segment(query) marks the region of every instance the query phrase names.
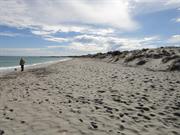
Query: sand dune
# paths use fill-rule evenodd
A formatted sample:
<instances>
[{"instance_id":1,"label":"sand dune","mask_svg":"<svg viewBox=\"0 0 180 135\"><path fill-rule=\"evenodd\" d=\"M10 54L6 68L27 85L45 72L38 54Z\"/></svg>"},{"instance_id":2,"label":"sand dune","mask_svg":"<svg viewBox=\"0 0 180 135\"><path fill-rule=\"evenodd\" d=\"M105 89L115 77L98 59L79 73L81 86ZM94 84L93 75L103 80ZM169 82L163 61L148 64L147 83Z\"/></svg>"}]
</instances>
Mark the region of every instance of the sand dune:
<instances>
[{"instance_id":1,"label":"sand dune","mask_svg":"<svg viewBox=\"0 0 180 135\"><path fill-rule=\"evenodd\" d=\"M115 63L127 66L143 68L150 70L157 71L180 71L180 47L163 47L159 48L151 49L146 49L127 51L121 51L123 52L117 51L113 51L106 53L96 53L98 54L80 56L80 57L85 58L91 58L100 59L107 62Z\"/></svg>"},{"instance_id":2,"label":"sand dune","mask_svg":"<svg viewBox=\"0 0 180 135\"><path fill-rule=\"evenodd\" d=\"M79 58L63 62L46 67L36 69L32 69L21 73L22 72L13 73L0 77L0 134L9 135L180 135L180 72L175 71L173 72L148 71L142 68L128 67L123 66L120 64L109 63L97 60L89 59L83 59Z\"/></svg>"}]
</instances>

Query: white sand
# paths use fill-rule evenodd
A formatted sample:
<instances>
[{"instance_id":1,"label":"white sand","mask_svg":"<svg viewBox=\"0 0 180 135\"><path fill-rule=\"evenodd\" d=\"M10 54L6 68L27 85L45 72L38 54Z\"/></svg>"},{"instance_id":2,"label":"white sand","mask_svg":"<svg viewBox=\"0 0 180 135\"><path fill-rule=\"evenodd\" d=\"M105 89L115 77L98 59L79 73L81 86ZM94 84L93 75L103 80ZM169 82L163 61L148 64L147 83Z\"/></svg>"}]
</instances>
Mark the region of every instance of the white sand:
<instances>
[{"instance_id":1,"label":"white sand","mask_svg":"<svg viewBox=\"0 0 180 135\"><path fill-rule=\"evenodd\" d=\"M86 59L76 59L74 60L66 61L43 68L33 69L23 72L14 73L0 77L0 134L11 135L93 135L180 135L180 72L157 72L147 71L141 68L124 67L119 64L114 64Z\"/></svg>"}]
</instances>

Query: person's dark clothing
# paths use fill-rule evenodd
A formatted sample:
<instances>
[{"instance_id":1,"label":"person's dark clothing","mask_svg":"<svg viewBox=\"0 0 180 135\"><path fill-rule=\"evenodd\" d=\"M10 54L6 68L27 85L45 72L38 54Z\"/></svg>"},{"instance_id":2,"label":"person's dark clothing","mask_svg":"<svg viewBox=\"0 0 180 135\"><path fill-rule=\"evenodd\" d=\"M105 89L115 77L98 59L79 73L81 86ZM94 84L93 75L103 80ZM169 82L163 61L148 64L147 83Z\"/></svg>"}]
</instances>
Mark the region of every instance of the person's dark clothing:
<instances>
[{"instance_id":1,"label":"person's dark clothing","mask_svg":"<svg viewBox=\"0 0 180 135\"><path fill-rule=\"evenodd\" d=\"M19 63L21 67L21 71L24 71L24 67L25 61L22 57L20 60L20 63Z\"/></svg>"},{"instance_id":2,"label":"person's dark clothing","mask_svg":"<svg viewBox=\"0 0 180 135\"><path fill-rule=\"evenodd\" d=\"M21 65L21 71L24 71L24 65Z\"/></svg>"}]
</instances>

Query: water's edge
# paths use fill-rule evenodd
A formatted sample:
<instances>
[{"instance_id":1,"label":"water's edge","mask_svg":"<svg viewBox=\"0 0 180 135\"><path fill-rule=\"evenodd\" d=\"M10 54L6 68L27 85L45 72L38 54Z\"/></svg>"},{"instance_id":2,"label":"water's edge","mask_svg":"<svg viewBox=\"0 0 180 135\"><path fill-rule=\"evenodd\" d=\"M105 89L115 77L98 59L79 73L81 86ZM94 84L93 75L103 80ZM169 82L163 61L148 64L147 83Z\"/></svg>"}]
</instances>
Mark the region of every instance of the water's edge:
<instances>
[{"instance_id":1,"label":"water's edge","mask_svg":"<svg viewBox=\"0 0 180 135\"><path fill-rule=\"evenodd\" d=\"M72 58L65 58L63 59L52 61L45 62L32 64L30 65L25 65L25 70L39 68L48 66L52 64L54 64L65 61L72 60ZM13 74L13 72L17 72L21 70L20 67L21 66L13 66L11 67L0 67L0 76L5 75L12 72Z\"/></svg>"}]
</instances>

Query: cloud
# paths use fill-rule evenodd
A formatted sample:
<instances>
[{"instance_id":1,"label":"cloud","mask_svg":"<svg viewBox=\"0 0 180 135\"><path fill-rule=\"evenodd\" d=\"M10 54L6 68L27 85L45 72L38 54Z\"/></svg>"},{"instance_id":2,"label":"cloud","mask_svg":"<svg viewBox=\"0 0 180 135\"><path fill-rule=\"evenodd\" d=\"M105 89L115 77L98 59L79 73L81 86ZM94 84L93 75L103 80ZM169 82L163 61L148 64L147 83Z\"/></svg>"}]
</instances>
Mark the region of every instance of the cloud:
<instances>
[{"instance_id":1,"label":"cloud","mask_svg":"<svg viewBox=\"0 0 180 135\"><path fill-rule=\"evenodd\" d=\"M60 47L53 46L55 47L51 46L53 47L41 48L1 48L0 51L0 55L5 56L65 56L76 55L80 55L87 54L87 51L84 52L76 50L69 48L66 47L68 46L64 46L63 48L59 46Z\"/></svg>"},{"instance_id":2,"label":"cloud","mask_svg":"<svg viewBox=\"0 0 180 135\"><path fill-rule=\"evenodd\" d=\"M139 38L121 38L113 36L111 37L96 36L92 35L79 35L81 36L76 36L68 41L69 43L69 44L65 46L59 45L51 46L47 46L47 48L55 49L60 48L64 48L67 50L72 50L85 53L85 54L90 53L104 52L116 50L129 50L145 48L155 48L160 39L158 36L149 37Z\"/></svg>"},{"instance_id":3,"label":"cloud","mask_svg":"<svg viewBox=\"0 0 180 135\"><path fill-rule=\"evenodd\" d=\"M125 50L130 50L146 48L153 48L157 47L157 46L162 39L158 36L147 37L139 38L121 38L114 36L107 36L109 37L90 35L82 35L80 36L76 36L72 38L68 38L67 41L68 39L69 44L65 45L60 45L56 44L47 46L43 48L1 48L0 50L0 54L3 55L23 55L21 56L30 55L28 56L35 55L40 56L44 55L47 56L51 56L58 55L56 56L63 55L77 55L90 54L94 53L111 51L118 50L122 51ZM177 46L178 42L176 41L175 43L175 39L178 39L179 35L174 35L170 41L174 43L174 46Z\"/></svg>"},{"instance_id":4,"label":"cloud","mask_svg":"<svg viewBox=\"0 0 180 135\"><path fill-rule=\"evenodd\" d=\"M56 48L57 49L45 48L1 48L0 51L0 55L7 56L18 56L16 55L21 56L58 56L69 55L78 54L78 53L80 54L81 52L76 53L70 50L64 52L64 50L60 50Z\"/></svg>"},{"instance_id":5,"label":"cloud","mask_svg":"<svg viewBox=\"0 0 180 135\"><path fill-rule=\"evenodd\" d=\"M6 24L11 26L22 27L31 27L38 26L42 27L51 26L55 26L57 30L62 27L57 27L65 24L72 25L95 25L93 24L119 28L127 30L135 29L137 23L134 21L129 13L128 2L124 0L119 1L115 0L111 2L107 0L103 0L96 2L97 1L78 0L74 1L56 0L51 1L47 0L33 0L29 1L25 0L10 0L6 1L2 0L0 2L1 9L0 14L0 19L2 24Z\"/></svg>"},{"instance_id":6,"label":"cloud","mask_svg":"<svg viewBox=\"0 0 180 135\"><path fill-rule=\"evenodd\" d=\"M18 29L28 29L33 34L41 37L45 40L53 43L54 45L49 46L46 48L36 49L34 50L22 48L22 51L27 52L28 55L34 52L35 55L39 55L38 50L41 54L54 55L62 52L69 51L65 54L89 53L98 52L103 52L113 50L128 50L137 49L149 47L153 47L158 46L155 44L160 42L158 36L154 36L141 38L133 38L129 37L123 38L121 33L126 32L134 31L141 27L139 23L136 21L135 17L140 14L146 14L163 10L179 8L180 4L180 0L97 0L37 0L0 0L0 25L4 25L14 27ZM13 33L2 33L1 31L0 36L19 36L19 34ZM79 33L70 37L62 37L59 35L67 34L67 35L72 32ZM20 49L14 49L15 52L22 54ZM4 50L10 53L13 49L7 49ZM66 43L66 47L65 45L57 45L60 43ZM179 18L177 20L179 23Z\"/></svg>"},{"instance_id":7,"label":"cloud","mask_svg":"<svg viewBox=\"0 0 180 135\"><path fill-rule=\"evenodd\" d=\"M173 35L173 37L172 35L168 41L170 43L176 43L180 45L180 35Z\"/></svg>"},{"instance_id":8,"label":"cloud","mask_svg":"<svg viewBox=\"0 0 180 135\"><path fill-rule=\"evenodd\" d=\"M23 36L22 34L18 33L6 32L0 32L0 36L10 37Z\"/></svg>"},{"instance_id":9,"label":"cloud","mask_svg":"<svg viewBox=\"0 0 180 135\"><path fill-rule=\"evenodd\" d=\"M44 39L48 41L59 42L59 43L63 42L67 42L70 41L66 38L54 37L49 36L45 38Z\"/></svg>"},{"instance_id":10,"label":"cloud","mask_svg":"<svg viewBox=\"0 0 180 135\"><path fill-rule=\"evenodd\" d=\"M102 0L98 1L92 0L91 1L85 0L65 1L67 0L52 0L54 1L44 0L0 0L0 24L20 28L29 28L33 34L40 36L51 35L60 32L78 32L83 33L103 35L107 34L112 33L116 30L121 31L126 31L135 30L140 27L134 18L134 15L143 13L155 12L160 10L164 10L180 6L179 0L133 0Z\"/></svg>"},{"instance_id":11,"label":"cloud","mask_svg":"<svg viewBox=\"0 0 180 135\"><path fill-rule=\"evenodd\" d=\"M141 14L145 14L161 11L171 9L175 9L180 7L180 0L128 0L130 4L131 14L137 15Z\"/></svg>"},{"instance_id":12,"label":"cloud","mask_svg":"<svg viewBox=\"0 0 180 135\"><path fill-rule=\"evenodd\" d=\"M180 5L180 0L168 0L166 3L166 5L177 5L175 4Z\"/></svg>"},{"instance_id":13,"label":"cloud","mask_svg":"<svg viewBox=\"0 0 180 135\"><path fill-rule=\"evenodd\" d=\"M44 50L44 48L1 48L0 50L0 54L2 55L6 55L10 56L8 55L14 56L18 55L17 54L21 56L23 56L30 55L28 56L35 55L46 55L51 52L47 51L49 50Z\"/></svg>"},{"instance_id":14,"label":"cloud","mask_svg":"<svg viewBox=\"0 0 180 135\"><path fill-rule=\"evenodd\" d=\"M176 22L180 22L180 18L178 18L177 17Z\"/></svg>"},{"instance_id":15,"label":"cloud","mask_svg":"<svg viewBox=\"0 0 180 135\"><path fill-rule=\"evenodd\" d=\"M0 11L0 24L7 25L15 27L24 28L28 28L38 30L45 32L50 32L67 31L65 32L74 31L83 31L85 27L89 29L93 28L96 25L100 27L113 28L119 29L124 31L137 29L139 27L137 22L134 19L133 14L142 13L153 12L159 10L163 10L178 7L180 4L179 0L135 0L102 0L98 1L92 0L91 1L85 0L65 1L67 0L52 0L54 1L44 0L1 0L0 3L1 10ZM32 34L40 34L36 32L34 30Z\"/></svg>"},{"instance_id":16,"label":"cloud","mask_svg":"<svg viewBox=\"0 0 180 135\"><path fill-rule=\"evenodd\" d=\"M106 0L102 0L98 1L92 0L91 1L85 0L65 1L67 0L52 0L54 1L44 0L0 0L0 24L5 25L11 26L19 28L28 28L33 31L31 32L36 35L40 35L51 34L59 32L72 32L70 31L81 32L96 33L95 29L98 30L97 34L112 32L115 31L112 29L117 29L121 31L125 31L134 30L140 27L132 15L142 13L153 12L159 10L164 10L170 8L175 8L180 4L178 0L147 0L110 0L112 1Z\"/></svg>"},{"instance_id":17,"label":"cloud","mask_svg":"<svg viewBox=\"0 0 180 135\"><path fill-rule=\"evenodd\" d=\"M68 45L68 49L79 50L77 51L92 53L100 52L104 52L104 48L105 50L104 45L102 46L96 44L90 43L85 44L83 43L77 42L73 42L73 44L69 46Z\"/></svg>"}]
</instances>

